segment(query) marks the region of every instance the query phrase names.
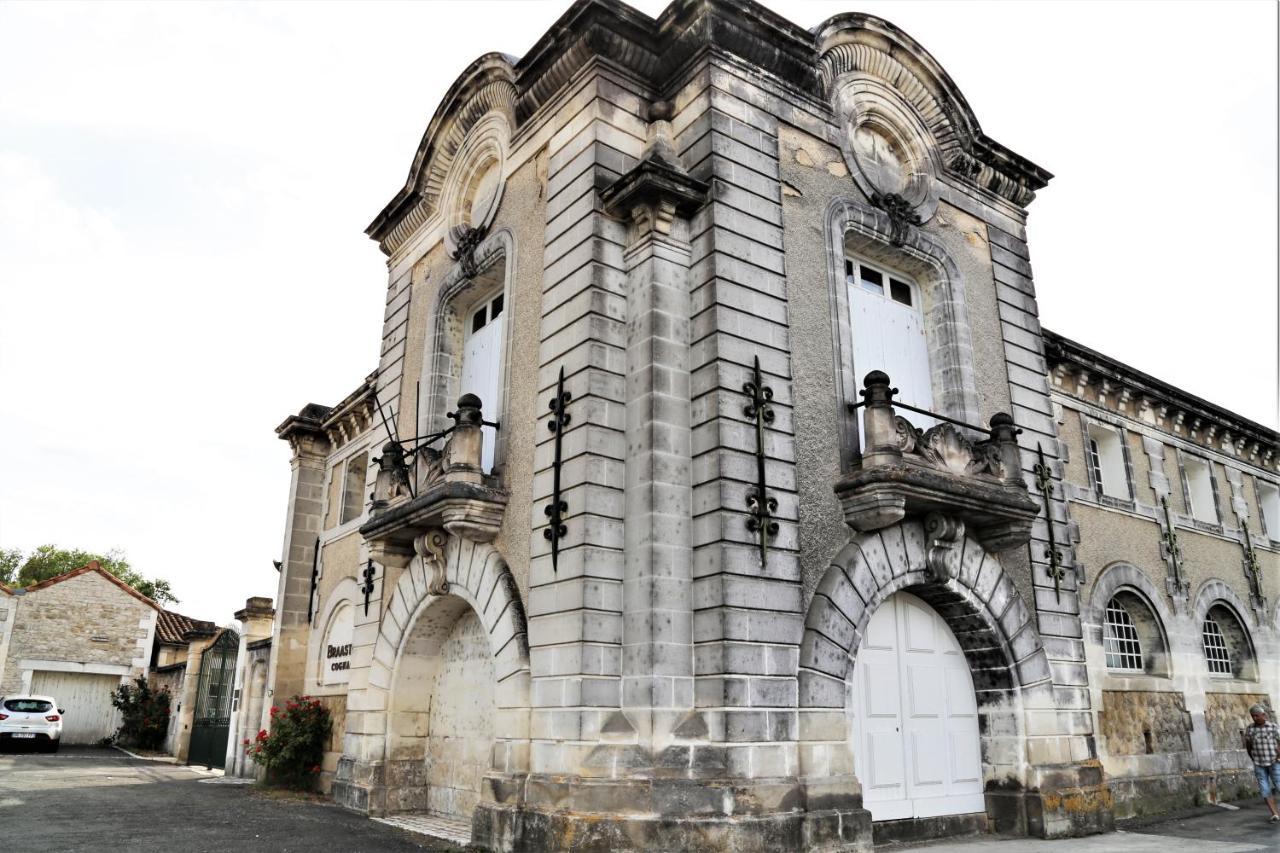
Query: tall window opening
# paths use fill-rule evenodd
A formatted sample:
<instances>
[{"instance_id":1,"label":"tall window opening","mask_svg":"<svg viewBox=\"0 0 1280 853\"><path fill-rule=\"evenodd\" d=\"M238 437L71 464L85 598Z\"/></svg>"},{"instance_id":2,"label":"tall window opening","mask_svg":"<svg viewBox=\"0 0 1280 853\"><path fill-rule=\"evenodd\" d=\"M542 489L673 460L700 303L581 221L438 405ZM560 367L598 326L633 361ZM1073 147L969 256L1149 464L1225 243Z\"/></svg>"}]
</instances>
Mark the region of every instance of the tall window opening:
<instances>
[{"instance_id":1,"label":"tall window opening","mask_svg":"<svg viewBox=\"0 0 1280 853\"><path fill-rule=\"evenodd\" d=\"M342 505L340 517L340 523L346 523L361 516L364 511L367 468L367 457L365 453L360 453L348 459L345 465L343 480Z\"/></svg>"},{"instance_id":2,"label":"tall window opening","mask_svg":"<svg viewBox=\"0 0 1280 853\"><path fill-rule=\"evenodd\" d=\"M1271 541L1280 541L1280 488L1274 484L1255 479L1256 493L1261 512L1262 529Z\"/></svg>"},{"instance_id":3,"label":"tall window opening","mask_svg":"<svg viewBox=\"0 0 1280 853\"><path fill-rule=\"evenodd\" d=\"M1086 439L1090 468L1092 472L1096 494L1127 501L1132 499L1125 459L1122 434L1114 428L1097 424L1089 424Z\"/></svg>"},{"instance_id":4,"label":"tall window opening","mask_svg":"<svg viewBox=\"0 0 1280 853\"><path fill-rule=\"evenodd\" d=\"M919 287L910 277L881 265L869 263L859 258L848 257L844 262L852 342L852 357L856 383L859 389L865 376L875 369L885 372L899 392L894 400L925 410L934 411L932 381ZM930 419L912 414L908 419L918 427L924 428L935 423Z\"/></svg>"},{"instance_id":5,"label":"tall window opening","mask_svg":"<svg viewBox=\"0 0 1280 853\"><path fill-rule=\"evenodd\" d=\"M1196 520L1210 524L1219 523L1211 464L1207 460L1186 454L1183 458L1183 469L1190 513Z\"/></svg>"},{"instance_id":6,"label":"tall window opening","mask_svg":"<svg viewBox=\"0 0 1280 853\"><path fill-rule=\"evenodd\" d=\"M497 422L500 408L501 373L505 318L503 293L487 295L466 316L460 394L475 394L480 398L485 421ZM493 469L496 443L496 433L493 427L485 426L483 430L482 467L487 473Z\"/></svg>"}]
</instances>

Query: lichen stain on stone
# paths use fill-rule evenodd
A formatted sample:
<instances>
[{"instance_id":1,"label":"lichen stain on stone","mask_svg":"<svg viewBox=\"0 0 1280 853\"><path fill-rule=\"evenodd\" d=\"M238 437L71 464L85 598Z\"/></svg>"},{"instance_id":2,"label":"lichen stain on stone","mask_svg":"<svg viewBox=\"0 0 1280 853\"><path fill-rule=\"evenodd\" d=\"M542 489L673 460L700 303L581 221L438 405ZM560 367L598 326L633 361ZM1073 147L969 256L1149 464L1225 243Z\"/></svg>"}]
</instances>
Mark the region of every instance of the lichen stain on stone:
<instances>
[{"instance_id":1,"label":"lichen stain on stone","mask_svg":"<svg viewBox=\"0 0 1280 853\"><path fill-rule=\"evenodd\" d=\"M797 188L791 184L785 181L781 182L783 196L792 197L802 197L803 193Z\"/></svg>"},{"instance_id":2,"label":"lichen stain on stone","mask_svg":"<svg viewBox=\"0 0 1280 853\"><path fill-rule=\"evenodd\" d=\"M980 234L975 231L967 231L964 235L966 242L975 247L984 247L986 243L985 239Z\"/></svg>"},{"instance_id":3,"label":"lichen stain on stone","mask_svg":"<svg viewBox=\"0 0 1280 853\"><path fill-rule=\"evenodd\" d=\"M803 166L810 167L814 166L814 160L808 151L803 148L796 148L795 161Z\"/></svg>"},{"instance_id":4,"label":"lichen stain on stone","mask_svg":"<svg viewBox=\"0 0 1280 853\"><path fill-rule=\"evenodd\" d=\"M838 177L847 177L849 173L848 169L844 163L840 161L828 162L826 166L827 171L833 176Z\"/></svg>"}]
</instances>

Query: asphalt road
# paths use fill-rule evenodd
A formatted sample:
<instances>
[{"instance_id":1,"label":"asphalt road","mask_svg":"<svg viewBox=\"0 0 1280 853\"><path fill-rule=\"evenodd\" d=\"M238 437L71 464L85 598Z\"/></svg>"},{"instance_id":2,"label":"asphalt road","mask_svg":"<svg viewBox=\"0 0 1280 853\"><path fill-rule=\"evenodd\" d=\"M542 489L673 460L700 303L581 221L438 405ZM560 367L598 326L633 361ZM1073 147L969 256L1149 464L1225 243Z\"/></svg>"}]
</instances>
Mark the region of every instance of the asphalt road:
<instances>
[{"instance_id":1,"label":"asphalt road","mask_svg":"<svg viewBox=\"0 0 1280 853\"><path fill-rule=\"evenodd\" d=\"M0 753L0 851L111 851L115 853L194 853L264 851L437 851L457 853L461 848L389 827L325 803L286 798L245 785L227 784L203 770L130 758L115 750L67 747L57 754ZM935 853L1235 853L1280 850L1280 825L1266 823L1266 808L1257 800L1236 810L1208 807L1168 818L1125 821L1121 833L1064 840L969 838L917 848Z\"/></svg>"},{"instance_id":2,"label":"asphalt road","mask_svg":"<svg viewBox=\"0 0 1280 853\"><path fill-rule=\"evenodd\" d=\"M217 777L193 768L130 758L114 749L64 747L58 754L0 753L0 849L60 853L64 851L111 851L185 853L268 851L457 851L462 849L386 826L328 804L279 798L250 786L201 781Z\"/></svg>"}]
</instances>

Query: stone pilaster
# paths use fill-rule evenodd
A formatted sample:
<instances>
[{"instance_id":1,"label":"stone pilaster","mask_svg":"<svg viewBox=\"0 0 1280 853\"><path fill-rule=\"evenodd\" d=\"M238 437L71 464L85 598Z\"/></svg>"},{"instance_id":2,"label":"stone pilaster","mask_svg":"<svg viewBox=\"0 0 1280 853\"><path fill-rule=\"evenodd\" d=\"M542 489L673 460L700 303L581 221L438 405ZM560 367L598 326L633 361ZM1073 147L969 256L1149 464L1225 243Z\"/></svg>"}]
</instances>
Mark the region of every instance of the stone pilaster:
<instances>
[{"instance_id":1,"label":"stone pilaster","mask_svg":"<svg viewBox=\"0 0 1280 853\"><path fill-rule=\"evenodd\" d=\"M279 604L274 625L272 662L268 680L268 698L291 696L303 690L309 629L308 612L317 541L323 525L325 463L330 443L319 425L328 411L325 407L309 405L299 415L288 418L277 430L278 435L289 442L293 452L285 537L276 600Z\"/></svg>"}]
</instances>

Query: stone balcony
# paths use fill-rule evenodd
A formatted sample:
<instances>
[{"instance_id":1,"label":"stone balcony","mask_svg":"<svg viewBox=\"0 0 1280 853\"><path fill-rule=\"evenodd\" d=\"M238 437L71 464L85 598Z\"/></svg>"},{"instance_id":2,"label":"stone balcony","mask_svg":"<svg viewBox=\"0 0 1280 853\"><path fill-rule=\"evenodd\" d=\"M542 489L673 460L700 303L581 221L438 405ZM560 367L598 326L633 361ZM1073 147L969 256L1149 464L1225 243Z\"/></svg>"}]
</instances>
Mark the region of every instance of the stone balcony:
<instances>
[{"instance_id":1,"label":"stone balcony","mask_svg":"<svg viewBox=\"0 0 1280 853\"><path fill-rule=\"evenodd\" d=\"M884 528L910 517L925 517L928 534L937 539L962 538L966 528L991 551L1007 550L1027 543L1039 508L1030 495L1022 475L1016 428L1008 413L992 415L989 430L969 426L929 413L942 423L921 431L895 410L889 376L874 370L864 379L862 410L864 452L854 462L852 471L834 486L848 524L859 533ZM970 438L974 433L986 433L985 439Z\"/></svg>"},{"instance_id":2,"label":"stone balcony","mask_svg":"<svg viewBox=\"0 0 1280 853\"><path fill-rule=\"evenodd\" d=\"M385 443L381 456L375 460L379 467L372 498L371 517L359 530L368 543L371 558L385 565L404 568L416 554L435 566L443 576L442 556L446 535L455 535L478 542L492 542L499 530L508 496L482 468L481 400L469 393L458 400L454 426L433 440L448 437L440 450L432 448L429 442L407 449L397 440Z\"/></svg>"}]
</instances>

